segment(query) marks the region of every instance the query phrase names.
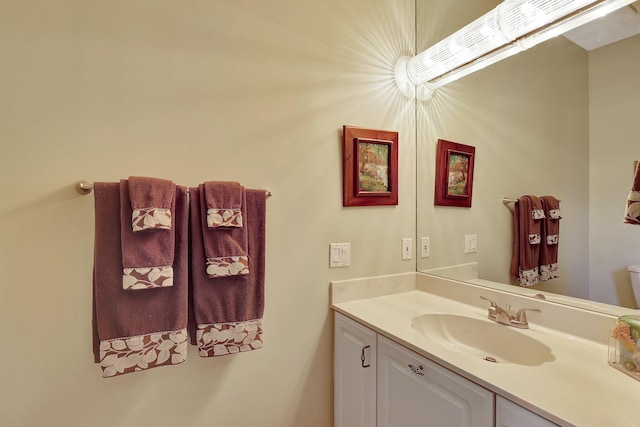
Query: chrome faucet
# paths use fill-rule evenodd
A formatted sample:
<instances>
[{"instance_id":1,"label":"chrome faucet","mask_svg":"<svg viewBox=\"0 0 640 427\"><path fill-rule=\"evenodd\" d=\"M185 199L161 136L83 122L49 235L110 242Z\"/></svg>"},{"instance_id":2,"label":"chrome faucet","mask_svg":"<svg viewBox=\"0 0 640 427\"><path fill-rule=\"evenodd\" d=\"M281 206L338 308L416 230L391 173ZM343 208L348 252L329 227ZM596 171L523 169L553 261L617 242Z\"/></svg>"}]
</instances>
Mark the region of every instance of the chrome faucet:
<instances>
[{"instance_id":1,"label":"chrome faucet","mask_svg":"<svg viewBox=\"0 0 640 427\"><path fill-rule=\"evenodd\" d=\"M498 323L519 328L526 329L529 327L526 315L526 311L541 313L541 310L537 309L521 309L514 315L510 314L511 307L508 303L503 309L492 300L481 295L480 298L491 303L488 309L488 318Z\"/></svg>"}]
</instances>

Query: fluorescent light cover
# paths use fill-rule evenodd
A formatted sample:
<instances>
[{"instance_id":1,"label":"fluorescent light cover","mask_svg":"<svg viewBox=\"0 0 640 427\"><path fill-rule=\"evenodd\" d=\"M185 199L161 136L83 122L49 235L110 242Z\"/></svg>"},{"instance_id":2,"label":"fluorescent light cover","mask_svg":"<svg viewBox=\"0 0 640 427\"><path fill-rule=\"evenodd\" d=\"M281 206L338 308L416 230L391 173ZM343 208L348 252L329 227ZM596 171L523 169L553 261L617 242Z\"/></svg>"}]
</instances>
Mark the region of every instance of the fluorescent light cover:
<instances>
[{"instance_id":1,"label":"fluorescent light cover","mask_svg":"<svg viewBox=\"0 0 640 427\"><path fill-rule=\"evenodd\" d=\"M432 90L461 78L476 71L478 71L486 67L523 51L524 49L518 44L511 44L496 50L482 57L468 63L425 84Z\"/></svg>"},{"instance_id":2,"label":"fluorescent light cover","mask_svg":"<svg viewBox=\"0 0 640 427\"><path fill-rule=\"evenodd\" d=\"M412 58L406 64L406 70L409 80L416 85L428 84L430 89L441 86L531 47L631 3L636 0L506 0L486 14Z\"/></svg>"}]
</instances>

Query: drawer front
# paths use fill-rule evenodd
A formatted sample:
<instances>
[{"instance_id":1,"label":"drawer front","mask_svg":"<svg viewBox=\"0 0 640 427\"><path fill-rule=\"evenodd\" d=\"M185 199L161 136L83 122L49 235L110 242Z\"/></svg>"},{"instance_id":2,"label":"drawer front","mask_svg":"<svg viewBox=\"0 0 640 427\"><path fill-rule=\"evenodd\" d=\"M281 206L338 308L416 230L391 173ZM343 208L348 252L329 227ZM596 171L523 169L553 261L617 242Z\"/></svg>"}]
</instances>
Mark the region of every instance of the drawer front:
<instances>
[{"instance_id":1,"label":"drawer front","mask_svg":"<svg viewBox=\"0 0 640 427\"><path fill-rule=\"evenodd\" d=\"M497 396L496 401L496 427L554 427L558 425L510 401L500 396Z\"/></svg>"}]
</instances>

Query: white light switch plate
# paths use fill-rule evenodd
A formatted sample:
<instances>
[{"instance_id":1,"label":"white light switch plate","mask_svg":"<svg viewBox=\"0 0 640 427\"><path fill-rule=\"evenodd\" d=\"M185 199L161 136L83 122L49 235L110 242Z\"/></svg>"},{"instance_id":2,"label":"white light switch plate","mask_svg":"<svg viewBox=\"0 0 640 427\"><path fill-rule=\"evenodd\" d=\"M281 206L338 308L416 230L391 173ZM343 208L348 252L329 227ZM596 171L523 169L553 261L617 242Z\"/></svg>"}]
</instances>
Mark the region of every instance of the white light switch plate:
<instances>
[{"instance_id":1,"label":"white light switch plate","mask_svg":"<svg viewBox=\"0 0 640 427\"><path fill-rule=\"evenodd\" d=\"M420 241L422 243L420 244L421 250L421 256L422 258L426 258L430 257L430 238L428 237L422 237Z\"/></svg>"},{"instance_id":2,"label":"white light switch plate","mask_svg":"<svg viewBox=\"0 0 640 427\"><path fill-rule=\"evenodd\" d=\"M402 259L404 260L408 260L412 259L412 238L403 238L402 241Z\"/></svg>"},{"instance_id":3,"label":"white light switch plate","mask_svg":"<svg viewBox=\"0 0 640 427\"><path fill-rule=\"evenodd\" d=\"M330 243L330 259L329 268L346 267L350 266L350 243Z\"/></svg>"},{"instance_id":4,"label":"white light switch plate","mask_svg":"<svg viewBox=\"0 0 640 427\"><path fill-rule=\"evenodd\" d=\"M476 233L471 235L465 235L465 253L473 253L477 252L477 237Z\"/></svg>"}]
</instances>

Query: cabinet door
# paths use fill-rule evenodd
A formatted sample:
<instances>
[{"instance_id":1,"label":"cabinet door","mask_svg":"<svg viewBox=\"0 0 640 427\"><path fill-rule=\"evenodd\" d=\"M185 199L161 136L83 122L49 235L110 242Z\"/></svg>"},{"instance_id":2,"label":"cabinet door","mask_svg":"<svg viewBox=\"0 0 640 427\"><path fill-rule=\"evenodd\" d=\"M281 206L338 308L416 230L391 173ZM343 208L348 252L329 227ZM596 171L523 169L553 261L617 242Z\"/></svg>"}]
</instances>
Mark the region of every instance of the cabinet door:
<instances>
[{"instance_id":1,"label":"cabinet door","mask_svg":"<svg viewBox=\"0 0 640 427\"><path fill-rule=\"evenodd\" d=\"M449 427L493 427L494 417L494 394L483 388L399 345L379 335L378 340L378 396L377 400L378 410L378 427L444 426Z\"/></svg>"},{"instance_id":2,"label":"cabinet door","mask_svg":"<svg viewBox=\"0 0 640 427\"><path fill-rule=\"evenodd\" d=\"M500 396L496 396L496 427L555 427L557 425L542 417Z\"/></svg>"},{"instance_id":3,"label":"cabinet door","mask_svg":"<svg viewBox=\"0 0 640 427\"><path fill-rule=\"evenodd\" d=\"M335 427L376 427L376 333L336 312L335 317L334 346L334 423Z\"/></svg>"}]
</instances>

